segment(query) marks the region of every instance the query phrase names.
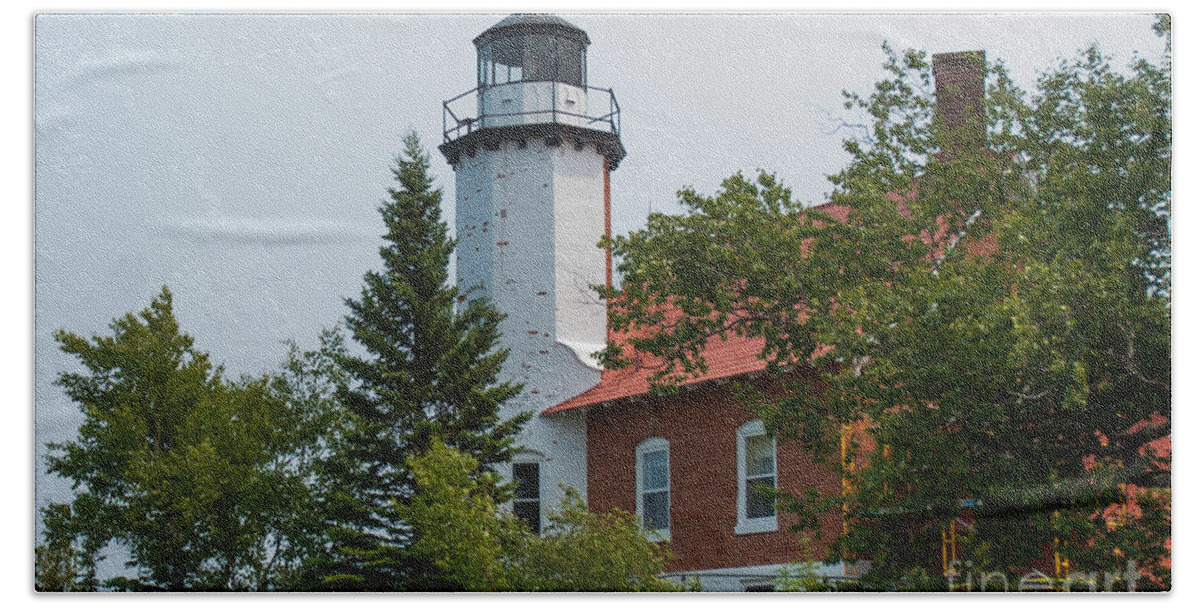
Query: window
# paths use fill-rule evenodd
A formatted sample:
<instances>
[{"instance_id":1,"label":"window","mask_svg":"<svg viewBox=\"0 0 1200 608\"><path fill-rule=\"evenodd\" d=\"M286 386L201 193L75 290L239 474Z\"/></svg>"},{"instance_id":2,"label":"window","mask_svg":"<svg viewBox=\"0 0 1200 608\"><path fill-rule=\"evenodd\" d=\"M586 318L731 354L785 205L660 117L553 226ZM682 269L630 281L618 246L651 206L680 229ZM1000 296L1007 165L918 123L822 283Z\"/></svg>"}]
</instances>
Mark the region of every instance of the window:
<instances>
[{"instance_id":1,"label":"window","mask_svg":"<svg viewBox=\"0 0 1200 608\"><path fill-rule=\"evenodd\" d=\"M641 517L647 530L656 532L664 538L670 540L670 497L669 446L668 441L660 437L655 437L646 440L637 446L636 457L637 514Z\"/></svg>"},{"instance_id":2,"label":"window","mask_svg":"<svg viewBox=\"0 0 1200 608\"><path fill-rule=\"evenodd\" d=\"M776 488L776 454L774 438L766 434L762 421L753 421L742 426L737 430L738 486L738 522L734 533L741 534L778 530L774 500L758 489Z\"/></svg>"},{"instance_id":3,"label":"window","mask_svg":"<svg viewBox=\"0 0 1200 608\"><path fill-rule=\"evenodd\" d=\"M583 87L586 81L586 50L582 41L545 34L518 35L502 36L479 50L479 66L478 81L481 86L492 86L518 82L553 81Z\"/></svg>"},{"instance_id":4,"label":"window","mask_svg":"<svg viewBox=\"0 0 1200 608\"><path fill-rule=\"evenodd\" d=\"M513 479L517 485L513 503L513 510L515 515L526 523L534 534L540 534L541 521L540 516L540 470L538 462L515 462L513 466Z\"/></svg>"},{"instance_id":5,"label":"window","mask_svg":"<svg viewBox=\"0 0 1200 608\"><path fill-rule=\"evenodd\" d=\"M757 582L753 583L745 584L744 588L746 592L772 592L776 591L776 587L774 583L768 582Z\"/></svg>"}]
</instances>

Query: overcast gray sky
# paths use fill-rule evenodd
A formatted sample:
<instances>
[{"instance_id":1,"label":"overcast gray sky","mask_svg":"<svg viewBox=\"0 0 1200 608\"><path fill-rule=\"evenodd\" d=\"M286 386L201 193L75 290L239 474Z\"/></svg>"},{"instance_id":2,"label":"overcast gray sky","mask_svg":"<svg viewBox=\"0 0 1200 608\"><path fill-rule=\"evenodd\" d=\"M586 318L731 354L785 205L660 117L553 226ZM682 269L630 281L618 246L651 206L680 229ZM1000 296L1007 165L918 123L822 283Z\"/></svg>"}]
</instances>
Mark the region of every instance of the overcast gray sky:
<instances>
[{"instance_id":1,"label":"overcast gray sky","mask_svg":"<svg viewBox=\"0 0 1200 608\"><path fill-rule=\"evenodd\" d=\"M67 498L68 483L44 477L43 443L71 439L82 417L52 380L74 362L57 351L51 335L59 327L83 334L105 333L112 317L144 308L164 283L172 288L181 325L233 375L270 372L281 361L287 337L312 347L319 329L336 324L345 313L342 298L358 294L363 271L376 265L381 223L376 209L390 183L389 166L405 132L415 130L431 149L435 178L453 202L453 172L434 148L441 140L441 102L475 86L474 37L505 15L227 15L42 15L35 22L35 177L37 505ZM1030 90L1039 72L1093 42L1122 65L1136 53L1156 59L1163 48L1148 14L654 15L563 14L590 34L589 83L614 89L622 107L623 140L629 154L612 177L614 230L624 233L642 226L647 212L675 209L675 191L686 184L711 193L730 173L763 169L777 173L807 203L821 202L830 187L824 177L844 166L841 90L865 91L883 75L881 42L935 52L985 49L989 59L1003 59L1019 85Z\"/></svg>"}]
</instances>

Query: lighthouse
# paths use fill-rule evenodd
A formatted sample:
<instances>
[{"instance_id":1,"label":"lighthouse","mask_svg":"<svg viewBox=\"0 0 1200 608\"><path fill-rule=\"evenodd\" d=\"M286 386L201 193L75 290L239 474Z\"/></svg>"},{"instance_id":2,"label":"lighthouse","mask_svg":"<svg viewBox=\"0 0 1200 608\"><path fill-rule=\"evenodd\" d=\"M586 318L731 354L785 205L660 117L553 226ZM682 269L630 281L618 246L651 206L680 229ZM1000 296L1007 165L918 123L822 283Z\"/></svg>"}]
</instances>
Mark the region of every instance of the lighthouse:
<instances>
[{"instance_id":1,"label":"lighthouse","mask_svg":"<svg viewBox=\"0 0 1200 608\"><path fill-rule=\"evenodd\" d=\"M606 308L593 287L611 282L611 260L597 244L610 229L609 176L626 154L620 138L620 111L613 91L589 85L587 63L588 34L559 16L517 13L502 20L474 39L478 59L476 87L443 103L443 143L438 147L455 171L457 285L463 302L486 297L504 316L502 346L511 350L502 379L522 383L525 390L501 409L505 418L527 411L535 414L516 441L525 448L505 473L518 482L513 510L536 531L544 527L547 510L558 505L564 486L575 487L586 499L587 483L586 419L583 414L539 418L536 414L595 386L601 380L601 367L593 355L606 345Z\"/></svg>"}]
</instances>

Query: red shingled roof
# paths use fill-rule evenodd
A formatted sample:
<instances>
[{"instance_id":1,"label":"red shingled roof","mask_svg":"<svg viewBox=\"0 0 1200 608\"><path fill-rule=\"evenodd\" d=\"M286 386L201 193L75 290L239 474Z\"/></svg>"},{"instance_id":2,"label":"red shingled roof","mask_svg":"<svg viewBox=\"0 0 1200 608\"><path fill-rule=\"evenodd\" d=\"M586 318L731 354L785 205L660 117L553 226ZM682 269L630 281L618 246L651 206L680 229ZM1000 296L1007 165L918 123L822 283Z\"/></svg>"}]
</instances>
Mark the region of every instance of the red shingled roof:
<instances>
[{"instance_id":1,"label":"red shingled roof","mask_svg":"<svg viewBox=\"0 0 1200 608\"><path fill-rule=\"evenodd\" d=\"M688 378L680 385L688 385L720 378L726 378L764 369L767 363L756 356L763 350L765 342L762 338L753 338L730 336L726 341L716 337L710 338L703 353L709 370L701 376ZM653 364L647 364L645 355L640 355L643 359L642 365L635 364L623 369L603 371L600 383L585 392L541 412L543 416L553 414L567 410L647 393L650 388L649 379L657 369Z\"/></svg>"}]
</instances>

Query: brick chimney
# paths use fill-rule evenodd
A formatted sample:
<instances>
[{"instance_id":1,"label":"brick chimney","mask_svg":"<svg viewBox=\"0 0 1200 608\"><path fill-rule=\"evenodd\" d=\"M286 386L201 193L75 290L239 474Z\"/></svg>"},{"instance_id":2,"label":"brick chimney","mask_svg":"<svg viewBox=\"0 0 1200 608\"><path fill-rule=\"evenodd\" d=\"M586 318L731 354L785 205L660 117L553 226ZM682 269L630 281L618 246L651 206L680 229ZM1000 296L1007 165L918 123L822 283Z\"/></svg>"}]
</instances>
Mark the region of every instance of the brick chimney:
<instances>
[{"instance_id":1,"label":"brick chimney","mask_svg":"<svg viewBox=\"0 0 1200 608\"><path fill-rule=\"evenodd\" d=\"M936 116L942 126L960 144L971 141L982 142L984 135L984 89L985 52L981 50L934 54L932 60L936 98ZM956 130L964 127L971 130L955 133Z\"/></svg>"}]
</instances>

